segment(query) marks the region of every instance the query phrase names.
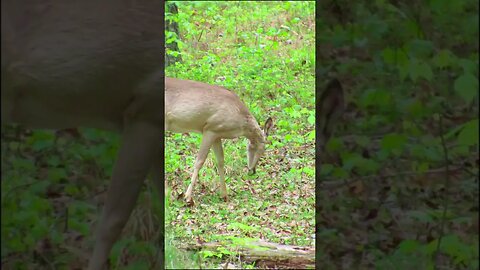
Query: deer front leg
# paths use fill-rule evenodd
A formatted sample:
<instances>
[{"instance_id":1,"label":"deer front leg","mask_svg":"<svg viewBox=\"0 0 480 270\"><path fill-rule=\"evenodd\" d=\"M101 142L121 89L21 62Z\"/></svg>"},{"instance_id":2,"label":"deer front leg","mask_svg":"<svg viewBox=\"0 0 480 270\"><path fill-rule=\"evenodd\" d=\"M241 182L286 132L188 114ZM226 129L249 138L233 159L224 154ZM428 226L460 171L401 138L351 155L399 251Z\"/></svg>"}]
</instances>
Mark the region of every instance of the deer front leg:
<instances>
[{"instance_id":1,"label":"deer front leg","mask_svg":"<svg viewBox=\"0 0 480 270\"><path fill-rule=\"evenodd\" d=\"M219 183L220 193L221 196L226 202L227 198L227 193L224 174L224 153L223 151L221 139L220 138L216 140L215 140L213 144L213 150L215 154L217 162L218 174L219 172L220 179Z\"/></svg>"},{"instance_id":2,"label":"deer front leg","mask_svg":"<svg viewBox=\"0 0 480 270\"><path fill-rule=\"evenodd\" d=\"M210 148L216 139L216 135L212 132L208 132L208 131L203 133L203 136L201 144L199 151L197 155L196 161L194 166L194 170L191 178L191 182L185 194L185 199L187 203L192 203L192 194L194 186L196 183L198 179L198 175L199 171L203 165L208 155Z\"/></svg>"},{"instance_id":3,"label":"deer front leg","mask_svg":"<svg viewBox=\"0 0 480 270\"><path fill-rule=\"evenodd\" d=\"M135 122L125 127L122 140L122 144L113 170L111 182L107 195L103 211L99 222L97 226L96 241L92 257L89 263L88 270L100 270L106 268L109 254L112 246L120 234L132 211L136 202L143 182L147 174L153 163L154 158L160 151L160 147L158 141L161 136L161 129L152 124L141 122Z\"/></svg>"}]
</instances>

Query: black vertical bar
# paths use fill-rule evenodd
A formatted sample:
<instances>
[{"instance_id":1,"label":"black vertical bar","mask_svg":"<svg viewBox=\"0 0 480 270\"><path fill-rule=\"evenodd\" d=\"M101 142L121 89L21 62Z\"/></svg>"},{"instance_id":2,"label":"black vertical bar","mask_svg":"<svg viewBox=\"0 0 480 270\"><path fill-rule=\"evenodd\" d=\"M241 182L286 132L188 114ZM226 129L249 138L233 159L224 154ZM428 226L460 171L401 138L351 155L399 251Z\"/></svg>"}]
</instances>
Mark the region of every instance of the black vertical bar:
<instances>
[{"instance_id":1,"label":"black vertical bar","mask_svg":"<svg viewBox=\"0 0 480 270\"><path fill-rule=\"evenodd\" d=\"M165 157L164 153L165 148L164 119L165 115L164 114L165 102L164 104L165 96L165 30L165 9L166 1L161 0L163 3L159 12L162 19L162 25L159 26L159 30L161 33L161 42L160 55L159 57L161 65L161 81L159 86L162 93L162 98L160 104L161 109L162 113L161 122L161 128L162 138L158 141L160 141L160 149L161 159L160 165L161 179L160 183L161 191L165 189L164 183L165 177L164 169ZM165 192L164 192L160 192L159 196L160 200L160 224L159 228L160 232L160 265L159 269L165 269Z\"/></svg>"},{"instance_id":2,"label":"black vertical bar","mask_svg":"<svg viewBox=\"0 0 480 270\"><path fill-rule=\"evenodd\" d=\"M318 227L320 223L320 194L319 190L320 184L320 146L319 135L321 131L318 122L321 118L319 114L320 110L319 106L320 102L320 91L321 79L319 75L320 73L320 60L319 45L320 29L319 25L320 21L319 17L320 15L320 5L319 1L315 1L315 114L316 118L315 133L316 134L315 139L315 269L321 269L320 258L319 246L320 240Z\"/></svg>"}]
</instances>

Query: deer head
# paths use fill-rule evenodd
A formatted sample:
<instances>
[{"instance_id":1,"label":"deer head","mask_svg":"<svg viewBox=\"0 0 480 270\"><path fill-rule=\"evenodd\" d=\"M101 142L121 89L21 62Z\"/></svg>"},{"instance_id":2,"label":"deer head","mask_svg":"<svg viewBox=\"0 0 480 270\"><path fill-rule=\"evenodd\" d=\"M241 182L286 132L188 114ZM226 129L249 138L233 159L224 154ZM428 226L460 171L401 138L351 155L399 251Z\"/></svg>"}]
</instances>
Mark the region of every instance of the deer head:
<instances>
[{"instance_id":1,"label":"deer head","mask_svg":"<svg viewBox=\"0 0 480 270\"><path fill-rule=\"evenodd\" d=\"M265 148L266 140L272 127L273 127L273 122L272 118L268 118L265 123L260 135L255 138L257 139L251 139L248 145L247 151L248 155L248 164L249 174L251 175L256 173L256 166L260 158L265 152ZM259 129L257 126L256 128L257 132ZM262 138L259 141L258 138Z\"/></svg>"}]
</instances>

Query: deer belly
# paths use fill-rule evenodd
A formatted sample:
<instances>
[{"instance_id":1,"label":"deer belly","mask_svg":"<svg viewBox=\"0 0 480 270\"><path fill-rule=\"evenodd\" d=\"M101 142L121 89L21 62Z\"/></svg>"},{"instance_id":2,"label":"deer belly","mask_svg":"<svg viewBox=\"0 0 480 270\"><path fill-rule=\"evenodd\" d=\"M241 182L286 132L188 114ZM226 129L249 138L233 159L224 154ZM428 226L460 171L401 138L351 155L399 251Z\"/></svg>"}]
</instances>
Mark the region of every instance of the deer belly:
<instances>
[{"instance_id":1,"label":"deer belly","mask_svg":"<svg viewBox=\"0 0 480 270\"><path fill-rule=\"evenodd\" d=\"M121 128L122 120L122 111L110 103L97 101L95 96L91 97L86 94L77 96L73 98L67 97L63 97L54 91L50 92L33 90L29 91L18 91L15 93L6 88L2 90L2 122L7 124L12 123L22 124L34 128L58 129L76 127L88 127L117 130Z\"/></svg>"},{"instance_id":2,"label":"deer belly","mask_svg":"<svg viewBox=\"0 0 480 270\"><path fill-rule=\"evenodd\" d=\"M166 113L165 118L165 130L170 131L176 133L186 133L190 132L201 133L203 132L204 123L205 123L204 119L200 119L197 117L186 117L186 115L181 115L170 113Z\"/></svg>"}]
</instances>

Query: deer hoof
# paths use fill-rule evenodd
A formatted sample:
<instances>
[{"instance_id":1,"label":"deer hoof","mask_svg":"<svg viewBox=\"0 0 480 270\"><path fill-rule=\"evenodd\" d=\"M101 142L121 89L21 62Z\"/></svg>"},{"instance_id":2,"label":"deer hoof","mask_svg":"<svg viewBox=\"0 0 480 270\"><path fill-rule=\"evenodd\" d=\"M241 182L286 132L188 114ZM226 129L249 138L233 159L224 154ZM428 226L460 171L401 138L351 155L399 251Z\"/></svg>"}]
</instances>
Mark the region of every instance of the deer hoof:
<instances>
[{"instance_id":1,"label":"deer hoof","mask_svg":"<svg viewBox=\"0 0 480 270\"><path fill-rule=\"evenodd\" d=\"M185 201L187 206L191 207L194 206L194 202L192 198L193 197L185 197Z\"/></svg>"}]
</instances>

